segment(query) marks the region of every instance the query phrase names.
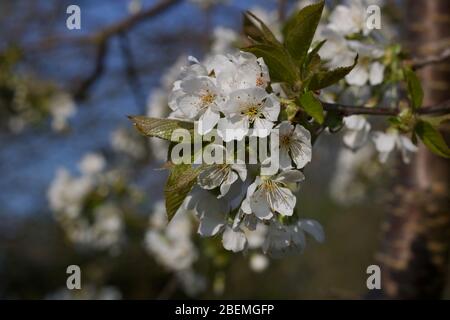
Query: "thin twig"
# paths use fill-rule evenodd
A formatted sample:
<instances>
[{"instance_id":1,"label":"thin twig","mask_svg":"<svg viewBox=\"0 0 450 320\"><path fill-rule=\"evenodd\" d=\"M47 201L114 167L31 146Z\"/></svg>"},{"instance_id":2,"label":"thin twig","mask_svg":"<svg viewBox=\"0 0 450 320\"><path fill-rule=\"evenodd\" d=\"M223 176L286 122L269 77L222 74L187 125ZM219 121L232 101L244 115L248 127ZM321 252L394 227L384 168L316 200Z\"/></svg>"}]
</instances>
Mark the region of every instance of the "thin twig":
<instances>
[{"instance_id":1,"label":"thin twig","mask_svg":"<svg viewBox=\"0 0 450 320\"><path fill-rule=\"evenodd\" d=\"M399 114L400 110L398 109L379 108L375 108L360 106L352 106L340 104L322 102L324 110L329 111L335 111L344 116L357 115L366 115L389 116L395 116ZM441 114L446 114L450 113L450 99L434 106L423 107L416 111L417 114L424 115L428 115L432 114L436 115Z\"/></svg>"},{"instance_id":2,"label":"thin twig","mask_svg":"<svg viewBox=\"0 0 450 320\"><path fill-rule=\"evenodd\" d=\"M126 77L127 79L137 107L140 108L144 108L144 114L145 112L145 98L142 92L141 81L140 83L139 75L136 68L132 51L131 44L128 39L126 34L122 34L120 37L120 47L125 66Z\"/></svg>"},{"instance_id":3,"label":"thin twig","mask_svg":"<svg viewBox=\"0 0 450 320\"><path fill-rule=\"evenodd\" d=\"M411 67L415 70L422 68L429 65L441 63L445 62L446 60L450 60L450 48L446 48L440 55L432 55L427 57L421 58L417 58L413 59L411 63Z\"/></svg>"},{"instance_id":4,"label":"thin twig","mask_svg":"<svg viewBox=\"0 0 450 320\"><path fill-rule=\"evenodd\" d=\"M84 79L80 83L75 89L73 94L75 99L79 101L84 99L90 89L99 78L101 77L105 70L105 61L107 57L109 40L114 36L119 35L123 35L128 31L129 31L139 23L160 13L182 0L163 0L148 9L130 16L116 23L111 25L100 31L91 35L85 36L66 38L64 39L81 43L95 44L97 46L96 53L95 65L91 73ZM127 73L131 77L130 70L135 70L128 67ZM53 41L58 41L57 38L53 38ZM143 100L139 101L142 105ZM131 58L130 54L127 58Z\"/></svg>"},{"instance_id":5,"label":"thin twig","mask_svg":"<svg viewBox=\"0 0 450 320\"><path fill-rule=\"evenodd\" d=\"M83 80L80 83L75 89L73 93L74 99L78 101L82 100L86 97L88 92L93 85L101 76L105 70L105 61L107 56L108 50L108 41L103 41L98 45L96 53L95 66L91 73Z\"/></svg>"},{"instance_id":6,"label":"thin twig","mask_svg":"<svg viewBox=\"0 0 450 320\"><path fill-rule=\"evenodd\" d=\"M74 37L68 37L64 35L58 35L45 39L26 47L27 50L33 50L45 48L51 48L55 46L60 46L61 44L68 43L82 45L89 45L102 43L112 37L129 31L136 26L150 18L154 17L175 5L182 2L182 0L161 0L154 5L135 14L129 16L98 31L91 34Z\"/></svg>"}]
</instances>

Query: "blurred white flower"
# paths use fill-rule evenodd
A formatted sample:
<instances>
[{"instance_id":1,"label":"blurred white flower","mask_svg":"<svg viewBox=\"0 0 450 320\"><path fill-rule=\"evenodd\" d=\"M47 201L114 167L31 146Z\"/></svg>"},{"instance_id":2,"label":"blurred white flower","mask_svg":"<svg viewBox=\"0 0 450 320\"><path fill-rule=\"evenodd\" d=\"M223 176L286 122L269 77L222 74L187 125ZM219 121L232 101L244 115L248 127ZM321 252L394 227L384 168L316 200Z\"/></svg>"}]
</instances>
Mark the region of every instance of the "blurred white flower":
<instances>
[{"instance_id":1,"label":"blurred white flower","mask_svg":"<svg viewBox=\"0 0 450 320\"><path fill-rule=\"evenodd\" d=\"M130 14L136 14L140 12L142 8L142 4L141 0L129 0L128 5L128 10Z\"/></svg>"},{"instance_id":2,"label":"blurred white flower","mask_svg":"<svg viewBox=\"0 0 450 320\"><path fill-rule=\"evenodd\" d=\"M321 33L321 37L327 40L324 44L319 51L319 55L325 60L327 61L326 66L333 69L344 66L348 66L352 65L356 56L355 52L351 50L344 36L328 28L324 28Z\"/></svg>"},{"instance_id":3,"label":"blurred white flower","mask_svg":"<svg viewBox=\"0 0 450 320\"><path fill-rule=\"evenodd\" d=\"M69 94L60 93L51 97L49 104L49 109L52 116L52 126L53 130L57 131L61 131L67 128L67 120L76 113L76 106L73 100Z\"/></svg>"},{"instance_id":4,"label":"blurred white flower","mask_svg":"<svg viewBox=\"0 0 450 320\"><path fill-rule=\"evenodd\" d=\"M371 30L367 28L366 23L366 11L367 5L361 0L352 0L346 2L348 3L343 5L341 4L336 6L331 13L329 18L330 22L328 26L331 29L343 35L350 35L361 32L365 35L369 34Z\"/></svg>"},{"instance_id":5,"label":"blurred white flower","mask_svg":"<svg viewBox=\"0 0 450 320\"><path fill-rule=\"evenodd\" d=\"M228 54L237 51L235 44L239 40L239 35L232 29L227 28L220 26L214 28L213 33L213 42L211 48L212 54Z\"/></svg>"},{"instance_id":6,"label":"blurred white flower","mask_svg":"<svg viewBox=\"0 0 450 320\"><path fill-rule=\"evenodd\" d=\"M170 222L165 228L161 229L160 221L164 219L166 213L163 205L158 204L150 217L150 227L147 232L145 238L145 244L148 251L163 265L170 270L178 271L190 268L197 258L198 254L196 249L191 240L191 234L192 226L187 211L182 207L180 208ZM158 220L156 229L154 224ZM160 216L155 218L155 215Z\"/></svg>"},{"instance_id":7,"label":"blurred white flower","mask_svg":"<svg viewBox=\"0 0 450 320\"><path fill-rule=\"evenodd\" d=\"M357 202L363 200L367 190L367 181L357 178L361 173L365 177L363 178L377 176L378 171L372 166L366 166L371 163L375 151L372 144L366 144L356 152L343 147L339 152L336 163L336 168L329 184L330 194L334 200L344 205L349 205Z\"/></svg>"},{"instance_id":8,"label":"blurred white flower","mask_svg":"<svg viewBox=\"0 0 450 320\"><path fill-rule=\"evenodd\" d=\"M92 226L91 225L92 238L89 242L89 244L101 249L106 248L111 248L117 246L121 240L123 228L122 215L121 211L117 206L112 203L107 202L97 207L94 211L94 222Z\"/></svg>"},{"instance_id":9,"label":"blurred white flower","mask_svg":"<svg viewBox=\"0 0 450 320\"><path fill-rule=\"evenodd\" d=\"M404 135L399 134L399 132L395 130L396 131L380 132L374 132L372 137L376 148L379 153L379 159L382 163L386 162L391 152L396 148L400 150L402 155L403 162L407 164L410 162L411 154L416 152L418 150L417 146L413 144L410 138Z\"/></svg>"},{"instance_id":10,"label":"blurred white flower","mask_svg":"<svg viewBox=\"0 0 450 320\"><path fill-rule=\"evenodd\" d=\"M105 158L100 154L98 153L86 153L81 160L78 165L79 168L81 173L87 175L92 175L100 172L105 168L106 164Z\"/></svg>"},{"instance_id":11,"label":"blurred white flower","mask_svg":"<svg viewBox=\"0 0 450 320\"><path fill-rule=\"evenodd\" d=\"M343 140L346 146L353 150L361 148L368 140L369 135L371 128L371 126L364 116L358 115L354 115L343 118L343 121L346 128L344 135Z\"/></svg>"},{"instance_id":12,"label":"blurred white flower","mask_svg":"<svg viewBox=\"0 0 450 320\"><path fill-rule=\"evenodd\" d=\"M244 232L243 231L239 229L235 229L229 226L227 226L224 231L222 239L223 247L227 250L235 252L238 252L244 250L247 244L247 239Z\"/></svg>"},{"instance_id":13,"label":"blurred white flower","mask_svg":"<svg viewBox=\"0 0 450 320\"><path fill-rule=\"evenodd\" d=\"M275 258L281 257L288 254L295 253L301 253L306 245L305 233L310 235L318 242L324 242L324 234L322 226L316 220L300 220L291 225L283 225L275 221L272 221L269 227L268 235L263 246L264 253L268 254Z\"/></svg>"},{"instance_id":14,"label":"blurred white flower","mask_svg":"<svg viewBox=\"0 0 450 320\"><path fill-rule=\"evenodd\" d=\"M357 41L348 41L348 44L351 49L358 53L359 57L357 65L353 69L345 78L348 84L358 86L364 86L368 82L373 86L382 83L384 78L384 74L385 66L376 60L382 57L385 52L379 48L372 45L368 45Z\"/></svg>"},{"instance_id":15,"label":"blurred white flower","mask_svg":"<svg viewBox=\"0 0 450 320\"><path fill-rule=\"evenodd\" d=\"M252 228L247 225L246 226L245 232L248 242L248 248L250 249L254 249L261 248L265 240L268 231L268 227L264 224L257 221L256 220L256 224L255 229L251 230ZM252 217L247 215L246 216L245 218Z\"/></svg>"},{"instance_id":16,"label":"blurred white flower","mask_svg":"<svg viewBox=\"0 0 450 320\"><path fill-rule=\"evenodd\" d=\"M261 254L252 254L250 257L250 267L254 272L258 272L258 273L263 271L268 268L269 262L269 261L267 257Z\"/></svg>"},{"instance_id":17,"label":"blurred white flower","mask_svg":"<svg viewBox=\"0 0 450 320\"><path fill-rule=\"evenodd\" d=\"M146 152L145 146L136 134L135 131L130 132L129 130L122 128L117 128L112 134L111 139L111 143L113 148L116 152L120 152L130 156L136 159L141 159L145 156ZM154 140L161 140L159 139L151 139Z\"/></svg>"},{"instance_id":18,"label":"blurred white flower","mask_svg":"<svg viewBox=\"0 0 450 320\"><path fill-rule=\"evenodd\" d=\"M82 207L83 201L86 196L92 189L94 187L92 179L90 177L84 176L77 178L72 177L66 169L62 168L56 172L56 178L52 181L47 194L51 210L56 211L56 212L63 211L72 218L79 215Z\"/></svg>"}]
</instances>

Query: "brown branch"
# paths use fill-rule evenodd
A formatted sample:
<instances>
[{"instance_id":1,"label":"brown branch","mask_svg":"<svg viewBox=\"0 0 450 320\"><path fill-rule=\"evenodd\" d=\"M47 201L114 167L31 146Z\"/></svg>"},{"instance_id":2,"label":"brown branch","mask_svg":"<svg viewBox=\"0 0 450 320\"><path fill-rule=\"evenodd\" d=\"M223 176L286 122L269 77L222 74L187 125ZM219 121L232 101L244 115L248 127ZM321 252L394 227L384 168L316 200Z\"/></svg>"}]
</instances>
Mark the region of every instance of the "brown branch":
<instances>
[{"instance_id":1,"label":"brown branch","mask_svg":"<svg viewBox=\"0 0 450 320\"><path fill-rule=\"evenodd\" d=\"M421 58L416 58L411 61L411 67L415 70L431 65L436 64L442 63L448 60L450 60L450 48L446 48L440 55L432 55L427 57Z\"/></svg>"},{"instance_id":2,"label":"brown branch","mask_svg":"<svg viewBox=\"0 0 450 320\"><path fill-rule=\"evenodd\" d=\"M105 40L98 45L96 53L95 66L91 73L83 80L76 87L73 93L74 98L77 102L85 99L89 90L93 85L101 76L105 70L105 62L108 51L108 42Z\"/></svg>"},{"instance_id":3,"label":"brown branch","mask_svg":"<svg viewBox=\"0 0 450 320\"><path fill-rule=\"evenodd\" d=\"M62 43L66 43L82 45L86 45L99 44L110 39L113 36L127 32L149 18L154 17L175 5L182 2L182 0L162 0L154 5L135 14L131 15L92 34L73 37L68 37L64 35L58 35L39 41L39 42L26 47L26 50L46 49L61 45Z\"/></svg>"},{"instance_id":4,"label":"brown branch","mask_svg":"<svg viewBox=\"0 0 450 320\"><path fill-rule=\"evenodd\" d=\"M136 14L130 16L116 23L111 25L100 31L91 35L72 38L65 38L68 40L83 43L95 44L97 46L96 51L96 56L95 65L91 73L84 79L80 83L75 89L73 94L75 99L79 101L84 99L87 95L88 92L95 82L101 77L105 70L105 61L107 57L109 40L114 36L119 35L123 35L141 22L142 22L149 18L153 17L169 8L175 4L181 2L181 0L163 0L153 6Z\"/></svg>"},{"instance_id":5,"label":"brown branch","mask_svg":"<svg viewBox=\"0 0 450 320\"><path fill-rule=\"evenodd\" d=\"M400 110L398 109L379 108L375 108L360 106L352 106L340 104L322 102L324 110L329 111L336 111L343 116L358 115L366 115L389 116L395 116L399 114ZM446 114L450 113L450 100L448 100L433 106L423 107L416 111L417 114L422 115L431 115Z\"/></svg>"}]
</instances>

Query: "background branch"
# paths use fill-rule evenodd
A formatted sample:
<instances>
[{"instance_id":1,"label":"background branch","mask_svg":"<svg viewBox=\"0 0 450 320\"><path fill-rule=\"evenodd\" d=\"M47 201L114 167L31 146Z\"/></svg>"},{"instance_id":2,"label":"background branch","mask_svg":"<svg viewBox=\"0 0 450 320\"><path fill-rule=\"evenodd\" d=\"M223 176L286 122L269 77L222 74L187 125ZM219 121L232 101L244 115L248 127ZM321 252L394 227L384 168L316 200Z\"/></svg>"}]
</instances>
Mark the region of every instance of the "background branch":
<instances>
[{"instance_id":1,"label":"background branch","mask_svg":"<svg viewBox=\"0 0 450 320\"><path fill-rule=\"evenodd\" d=\"M127 78L136 85L138 82L129 47L124 43L125 39L125 33L129 31L138 24L163 12L176 4L181 2L181 0L162 0L153 6L136 14L132 15L93 34L86 36L82 36L74 38L53 38L52 43L47 43L46 46L51 45L58 44L65 39L65 41L73 41L80 44L93 44L97 46L96 53L95 65L91 73L79 83L73 91L74 98L78 101L85 99L90 89L94 84L102 75L105 71L105 63L108 52L108 44L110 39L115 36L122 36L121 49L127 64ZM132 89L136 99L142 104L143 100L139 98L138 87Z\"/></svg>"},{"instance_id":2,"label":"background branch","mask_svg":"<svg viewBox=\"0 0 450 320\"><path fill-rule=\"evenodd\" d=\"M446 48L441 54L437 55L431 55L426 57L413 59L411 63L411 67L415 70L422 68L426 66L440 63L444 62L449 59L450 59L450 48Z\"/></svg>"},{"instance_id":3,"label":"background branch","mask_svg":"<svg viewBox=\"0 0 450 320\"><path fill-rule=\"evenodd\" d=\"M329 111L336 111L344 116L357 115L367 115L390 116L395 116L399 114L400 110L398 109L391 109L379 107L380 108L375 108L360 106L352 106L340 104L322 102L324 110ZM450 99L436 105L422 108L415 112L420 115L431 114L443 114L450 113Z\"/></svg>"}]
</instances>

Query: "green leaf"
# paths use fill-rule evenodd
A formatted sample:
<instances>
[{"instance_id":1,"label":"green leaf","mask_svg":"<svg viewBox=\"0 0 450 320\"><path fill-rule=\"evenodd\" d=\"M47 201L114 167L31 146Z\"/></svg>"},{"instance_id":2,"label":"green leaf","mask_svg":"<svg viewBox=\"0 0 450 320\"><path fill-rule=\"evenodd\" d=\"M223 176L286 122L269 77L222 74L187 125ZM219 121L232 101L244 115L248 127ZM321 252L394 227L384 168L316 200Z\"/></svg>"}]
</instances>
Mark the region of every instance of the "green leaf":
<instances>
[{"instance_id":1,"label":"green leaf","mask_svg":"<svg viewBox=\"0 0 450 320\"><path fill-rule=\"evenodd\" d=\"M286 82L292 84L299 80L298 69L294 62L284 48L271 45L258 44L243 49L241 50L253 53L255 56L263 58L269 69L270 77L272 82Z\"/></svg>"},{"instance_id":2,"label":"green leaf","mask_svg":"<svg viewBox=\"0 0 450 320\"><path fill-rule=\"evenodd\" d=\"M450 122L450 112L449 114L437 115L423 115L419 118L429 123L435 127L437 127L444 123L449 122Z\"/></svg>"},{"instance_id":3,"label":"green leaf","mask_svg":"<svg viewBox=\"0 0 450 320\"><path fill-rule=\"evenodd\" d=\"M308 54L305 60L302 71L302 79L307 79L313 74L319 71L322 61L318 53L318 52L327 40L322 40L324 41L319 42Z\"/></svg>"},{"instance_id":4,"label":"green leaf","mask_svg":"<svg viewBox=\"0 0 450 320\"><path fill-rule=\"evenodd\" d=\"M405 78L407 83L408 90L411 100L414 111L415 110L421 107L422 105L424 95L422 87L420 81L417 76L415 72L409 68L405 68L404 71Z\"/></svg>"},{"instance_id":5,"label":"green leaf","mask_svg":"<svg viewBox=\"0 0 450 320\"><path fill-rule=\"evenodd\" d=\"M434 153L438 155L446 158L450 158L450 150L440 132L429 123L424 121L419 121L415 127L415 132L425 145Z\"/></svg>"},{"instance_id":6,"label":"green leaf","mask_svg":"<svg viewBox=\"0 0 450 320\"><path fill-rule=\"evenodd\" d=\"M173 217L189 193L192 189L196 181L196 179L201 170L198 168L194 168L189 164L178 164L180 165L175 165L170 169L170 173L164 190L166 210L169 222Z\"/></svg>"},{"instance_id":7,"label":"green leaf","mask_svg":"<svg viewBox=\"0 0 450 320\"><path fill-rule=\"evenodd\" d=\"M277 45L281 46L281 44L276 38L270 29L265 25L263 21L256 16L252 12L248 11L244 13L243 28L244 34L251 38L253 40L260 43L270 44ZM257 23L258 21L259 27L255 23L255 19Z\"/></svg>"},{"instance_id":8,"label":"green leaf","mask_svg":"<svg viewBox=\"0 0 450 320\"><path fill-rule=\"evenodd\" d=\"M300 102L306 113L312 117L321 125L324 121L323 107L321 103L314 95L311 91L307 91L307 92L303 94L300 98Z\"/></svg>"},{"instance_id":9,"label":"green leaf","mask_svg":"<svg viewBox=\"0 0 450 320\"><path fill-rule=\"evenodd\" d=\"M342 129L344 125L343 122L343 118L342 114L336 111L327 111L326 116L324 121L324 125L329 128L330 132L335 133Z\"/></svg>"},{"instance_id":10,"label":"green leaf","mask_svg":"<svg viewBox=\"0 0 450 320\"><path fill-rule=\"evenodd\" d=\"M308 88L313 91L318 90L325 88L334 84L343 78L349 73L351 72L356 65L358 61L358 56L356 56L353 66L343 67L337 68L332 70L319 72L313 75L309 83Z\"/></svg>"},{"instance_id":11,"label":"green leaf","mask_svg":"<svg viewBox=\"0 0 450 320\"><path fill-rule=\"evenodd\" d=\"M320 55L319 57L318 54L319 50L320 50L327 40L326 39L321 41L310 51L312 52L309 52L305 61L305 68L307 68L309 64L311 64L314 59L317 59L317 55L318 56L320 61Z\"/></svg>"},{"instance_id":12,"label":"green leaf","mask_svg":"<svg viewBox=\"0 0 450 320\"><path fill-rule=\"evenodd\" d=\"M194 123L190 122L183 121L170 119L164 119L154 118L143 116L129 116L129 118L133 123L137 130L143 135L148 136L160 138L166 140L172 141L172 134L175 130L180 129L184 129L189 130L192 136L194 132Z\"/></svg>"},{"instance_id":13,"label":"green leaf","mask_svg":"<svg viewBox=\"0 0 450 320\"><path fill-rule=\"evenodd\" d=\"M323 0L321 2L305 7L289 19L284 30L285 34L285 45L288 51L294 59L298 61L302 65L312 41L321 17L324 5Z\"/></svg>"}]
</instances>

